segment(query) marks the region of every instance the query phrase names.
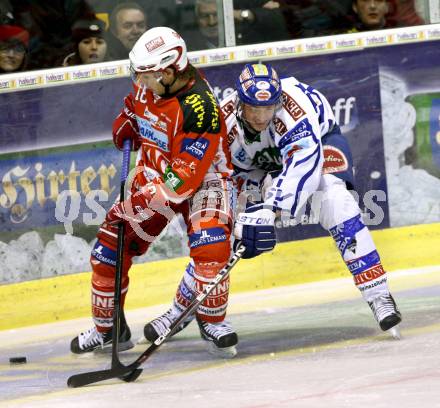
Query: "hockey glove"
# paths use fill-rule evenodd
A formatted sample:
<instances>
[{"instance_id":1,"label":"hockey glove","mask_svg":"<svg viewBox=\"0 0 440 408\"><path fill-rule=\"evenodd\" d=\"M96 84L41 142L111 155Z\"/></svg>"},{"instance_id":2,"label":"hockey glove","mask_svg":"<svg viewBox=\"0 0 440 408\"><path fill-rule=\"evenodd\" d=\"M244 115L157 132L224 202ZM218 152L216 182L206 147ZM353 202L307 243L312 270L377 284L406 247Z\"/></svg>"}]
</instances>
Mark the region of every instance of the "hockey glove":
<instances>
[{"instance_id":1,"label":"hockey glove","mask_svg":"<svg viewBox=\"0 0 440 408\"><path fill-rule=\"evenodd\" d=\"M116 118L113 123L113 127L112 131L114 144L119 150L123 150L123 144L126 139L131 139L131 150L138 150L141 144L141 141L139 133L138 125L136 120L136 116L134 112L134 103L131 94L130 94L124 98L124 102L125 106L121 112Z\"/></svg>"},{"instance_id":2,"label":"hockey glove","mask_svg":"<svg viewBox=\"0 0 440 408\"><path fill-rule=\"evenodd\" d=\"M246 259L252 258L259 255L264 252L270 251L275 247L276 241L274 223L275 214L271 210L263 208L264 207L260 204L246 208L245 212L239 213L234 228L234 236L243 244L246 249L242 257ZM237 241L234 246L238 245Z\"/></svg>"},{"instance_id":3,"label":"hockey glove","mask_svg":"<svg viewBox=\"0 0 440 408\"><path fill-rule=\"evenodd\" d=\"M122 220L138 224L149 219L157 212L162 213L164 207L169 205L163 195L161 183L156 180L153 181L149 182L140 189L136 191L124 201L116 203L111 207L106 216L105 220L108 224L113 225L118 223Z\"/></svg>"}]
</instances>

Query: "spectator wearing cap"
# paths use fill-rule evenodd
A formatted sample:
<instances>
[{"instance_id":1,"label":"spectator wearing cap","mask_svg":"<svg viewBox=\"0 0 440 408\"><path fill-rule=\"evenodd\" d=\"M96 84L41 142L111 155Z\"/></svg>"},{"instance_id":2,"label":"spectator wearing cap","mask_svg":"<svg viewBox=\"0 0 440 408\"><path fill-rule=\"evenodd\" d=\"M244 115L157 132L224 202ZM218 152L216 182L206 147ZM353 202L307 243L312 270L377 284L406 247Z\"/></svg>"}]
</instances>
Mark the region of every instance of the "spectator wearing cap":
<instances>
[{"instance_id":1,"label":"spectator wearing cap","mask_svg":"<svg viewBox=\"0 0 440 408\"><path fill-rule=\"evenodd\" d=\"M114 60L127 59L129 53L138 39L147 30L147 18L145 13L141 6L134 2L119 3L113 10L110 16L110 21L108 42L109 50L109 59Z\"/></svg>"},{"instance_id":2,"label":"spectator wearing cap","mask_svg":"<svg viewBox=\"0 0 440 408\"><path fill-rule=\"evenodd\" d=\"M72 37L74 44L70 51L71 51L64 59L62 63L63 66L67 66L96 63L108 60L107 59L107 42L105 38L105 23L98 19L85 19L76 21L72 27Z\"/></svg>"},{"instance_id":3,"label":"spectator wearing cap","mask_svg":"<svg viewBox=\"0 0 440 408\"><path fill-rule=\"evenodd\" d=\"M28 60L27 53L28 55L29 34L25 29L19 26L11 25L2 25L0 28L0 73L11 73L26 70Z\"/></svg>"}]
</instances>

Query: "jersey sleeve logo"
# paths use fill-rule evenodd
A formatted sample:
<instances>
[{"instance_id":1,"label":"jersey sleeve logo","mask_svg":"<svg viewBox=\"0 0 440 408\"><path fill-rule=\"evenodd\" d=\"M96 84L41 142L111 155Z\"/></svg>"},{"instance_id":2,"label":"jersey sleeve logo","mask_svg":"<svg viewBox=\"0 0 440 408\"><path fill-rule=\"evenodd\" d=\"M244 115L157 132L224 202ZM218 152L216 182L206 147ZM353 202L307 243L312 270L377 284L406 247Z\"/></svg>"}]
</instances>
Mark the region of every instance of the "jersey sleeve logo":
<instances>
[{"instance_id":1,"label":"jersey sleeve logo","mask_svg":"<svg viewBox=\"0 0 440 408\"><path fill-rule=\"evenodd\" d=\"M326 145L323 147L324 151L324 155L323 174L334 173L342 172L348 170L348 161L344 153L339 149L334 146Z\"/></svg>"},{"instance_id":2,"label":"jersey sleeve logo","mask_svg":"<svg viewBox=\"0 0 440 408\"><path fill-rule=\"evenodd\" d=\"M209 141L205 138L199 137L201 138L194 139L184 138L182 144L180 152L184 152L184 151L188 153L192 156L199 160L202 160L209 146Z\"/></svg>"}]
</instances>

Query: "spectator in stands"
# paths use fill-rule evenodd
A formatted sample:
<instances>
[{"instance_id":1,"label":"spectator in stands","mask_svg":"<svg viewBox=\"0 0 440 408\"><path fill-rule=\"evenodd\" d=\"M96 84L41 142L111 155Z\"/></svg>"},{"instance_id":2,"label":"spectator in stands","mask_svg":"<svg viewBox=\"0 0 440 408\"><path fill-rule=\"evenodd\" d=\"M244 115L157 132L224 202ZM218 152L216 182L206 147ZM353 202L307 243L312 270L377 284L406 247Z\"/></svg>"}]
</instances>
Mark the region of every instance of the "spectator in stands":
<instances>
[{"instance_id":1,"label":"spectator in stands","mask_svg":"<svg viewBox=\"0 0 440 408\"><path fill-rule=\"evenodd\" d=\"M147 30L147 17L141 6L133 2L129 2L125 3L120 3L115 7L110 16L110 31L108 39L108 58L111 60L127 59L129 51L131 50L138 39Z\"/></svg>"},{"instance_id":2,"label":"spectator in stands","mask_svg":"<svg viewBox=\"0 0 440 408\"><path fill-rule=\"evenodd\" d=\"M29 34L25 29L19 26L11 25L2 25L0 28L0 73L10 73L26 70L28 60L27 55L28 54Z\"/></svg>"},{"instance_id":3,"label":"spectator in stands","mask_svg":"<svg viewBox=\"0 0 440 408\"><path fill-rule=\"evenodd\" d=\"M352 5L353 10L356 15L357 20L354 25L354 27L348 32L355 32L381 29L386 28L386 16L389 10L388 0L353 0Z\"/></svg>"},{"instance_id":4,"label":"spectator in stands","mask_svg":"<svg viewBox=\"0 0 440 408\"><path fill-rule=\"evenodd\" d=\"M70 53L64 58L62 65L67 66L95 63L105 61L107 52L107 43L105 37L105 24L103 21L96 19L92 20L86 19L76 21L72 28L72 36L74 43Z\"/></svg>"},{"instance_id":5,"label":"spectator in stands","mask_svg":"<svg viewBox=\"0 0 440 408\"><path fill-rule=\"evenodd\" d=\"M286 40L290 38L280 6L280 2L271 0L270 1L264 0L234 0L234 18L236 30L236 39L237 45L267 42L274 41Z\"/></svg>"},{"instance_id":6,"label":"spectator in stands","mask_svg":"<svg viewBox=\"0 0 440 408\"><path fill-rule=\"evenodd\" d=\"M387 23L389 23L393 26L399 26L397 27L408 26L423 25L425 23L423 18L419 16L415 8L414 0L389 0L390 5L390 9L389 13L387 17Z\"/></svg>"},{"instance_id":7,"label":"spectator in stands","mask_svg":"<svg viewBox=\"0 0 440 408\"><path fill-rule=\"evenodd\" d=\"M289 39L285 26L284 19L279 9L279 3L274 1L261 0L255 1L236 1L234 3L234 15L236 38L236 45L282 40ZM215 48L223 45L220 37L217 4L217 0L196 0L194 10L196 26L193 30L186 32L185 36L189 50L197 50Z\"/></svg>"},{"instance_id":8,"label":"spectator in stands","mask_svg":"<svg viewBox=\"0 0 440 408\"><path fill-rule=\"evenodd\" d=\"M207 49L219 47L219 34L218 17L217 4L216 0L196 0L195 7L195 14L199 32L197 36L200 45L198 49Z\"/></svg>"},{"instance_id":9,"label":"spectator in stands","mask_svg":"<svg viewBox=\"0 0 440 408\"><path fill-rule=\"evenodd\" d=\"M64 57L65 47L72 41L71 34L71 27L74 22L81 18L87 18L93 14L86 4L83 0L46 1L34 0L15 0L12 2L14 10L14 16L17 20L30 34L29 49L29 62L28 69L51 68L58 65L60 58Z\"/></svg>"},{"instance_id":10,"label":"spectator in stands","mask_svg":"<svg viewBox=\"0 0 440 408\"><path fill-rule=\"evenodd\" d=\"M329 35L346 31L353 25L352 12L351 14L352 0L279 0L281 12L283 13L285 21L285 25L289 33L289 38L305 38L317 36Z\"/></svg>"}]
</instances>

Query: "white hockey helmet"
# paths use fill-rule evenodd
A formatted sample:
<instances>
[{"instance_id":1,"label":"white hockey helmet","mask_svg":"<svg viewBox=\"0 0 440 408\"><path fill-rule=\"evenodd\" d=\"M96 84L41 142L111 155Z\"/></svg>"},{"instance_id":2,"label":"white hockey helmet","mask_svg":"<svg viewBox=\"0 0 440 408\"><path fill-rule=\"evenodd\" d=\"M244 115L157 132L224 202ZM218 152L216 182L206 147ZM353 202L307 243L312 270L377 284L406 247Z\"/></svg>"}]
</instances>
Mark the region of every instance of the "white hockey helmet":
<instances>
[{"instance_id":1,"label":"white hockey helmet","mask_svg":"<svg viewBox=\"0 0 440 408\"><path fill-rule=\"evenodd\" d=\"M132 73L141 72L154 72L161 71L168 67L175 67L176 71L181 72L185 70L188 65L187 50L185 42L177 32L168 27L154 27L143 34L137 41L129 54L130 64L130 69Z\"/></svg>"}]
</instances>

